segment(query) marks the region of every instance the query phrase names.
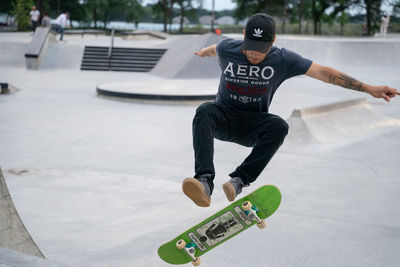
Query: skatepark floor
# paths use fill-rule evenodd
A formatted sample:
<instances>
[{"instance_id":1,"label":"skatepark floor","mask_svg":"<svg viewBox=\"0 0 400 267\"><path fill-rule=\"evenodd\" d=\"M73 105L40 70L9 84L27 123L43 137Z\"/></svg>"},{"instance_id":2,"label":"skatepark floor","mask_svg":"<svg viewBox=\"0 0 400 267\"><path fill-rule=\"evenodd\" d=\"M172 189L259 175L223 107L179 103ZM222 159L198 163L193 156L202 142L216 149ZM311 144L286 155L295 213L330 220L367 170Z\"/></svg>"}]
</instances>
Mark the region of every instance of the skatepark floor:
<instances>
[{"instance_id":1,"label":"skatepark floor","mask_svg":"<svg viewBox=\"0 0 400 267\"><path fill-rule=\"evenodd\" d=\"M194 158L192 147L191 123L198 103L185 105L123 101L98 97L95 90L97 84L126 81L144 81L152 78L152 74L85 71L79 71L81 54L76 55L86 42L106 46L109 40L105 38L66 36L67 42L54 44L66 48L66 53L53 53L53 59L47 58L41 70L26 70L21 59L29 34L0 34L0 47L7 47L12 53L0 60L0 82L7 82L20 89L17 93L0 96L0 164L15 205L24 224L48 261L60 266L168 266L156 255L158 247L229 204L221 187L229 175L251 150L231 143L215 142L215 186L210 208L197 208L181 191L181 180L193 175ZM267 227L263 230L253 227L203 256L201 266L399 266L400 258L400 164L400 127L395 126L357 138L333 139L313 147L303 147L293 142L285 143L255 183L244 189L243 196L264 184L275 184L282 192L282 203L276 213L267 220ZM275 95L270 111L288 120L293 110L364 98L373 111L395 121L400 120L400 101L398 97L387 103L364 94L322 83L307 77L297 77L283 83ZM375 85L386 84L399 89L398 61L388 64L381 62L371 65L349 64L333 61L335 67L360 80ZM118 40L123 46L144 47L160 45L158 40L128 41ZM326 39L308 37L323 47ZM281 37L287 41L296 42L296 37ZM341 121L327 114L324 120ZM366 120L362 111L357 114L360 120ZM309 124L309 128L320 129L321 125ZM5 258L0 257L0 264L8 266ZM321 59L326 64L334 54ZM60 58L69 58L68 62L61 63ZM390 37L390 42L400 41ZM344 130L336 127L338 133Z\"/></svg>"}]
</instances>

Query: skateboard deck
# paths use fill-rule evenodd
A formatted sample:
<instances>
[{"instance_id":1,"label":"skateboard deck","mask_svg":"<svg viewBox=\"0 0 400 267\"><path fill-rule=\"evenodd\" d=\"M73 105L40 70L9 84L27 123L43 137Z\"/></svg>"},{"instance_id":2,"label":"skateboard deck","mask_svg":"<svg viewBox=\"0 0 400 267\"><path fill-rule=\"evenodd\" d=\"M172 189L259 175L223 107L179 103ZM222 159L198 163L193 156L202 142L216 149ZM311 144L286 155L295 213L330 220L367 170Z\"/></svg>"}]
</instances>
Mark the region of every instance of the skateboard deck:
<instances>
[{"instance_id":1,"label":"skateboard deck","mask_svg":"<svg viewBox=\"0 0 400 267\"><path fill-rule=\"evenodd\" d=\"M264 220L275 212L279 206L281 201L281 194L278 188L272 185L265 185L240 199L233 202L228 206L178 236L170 241L160 246L158 250L158 255L166 262L172 264L183 264L191 262L195 265L201 264L199 263L195 264L196 260L202 255L256 224L261 228L265 227ZM244 203L248 207L243 207Z\"/></svg>"}]
</instances>

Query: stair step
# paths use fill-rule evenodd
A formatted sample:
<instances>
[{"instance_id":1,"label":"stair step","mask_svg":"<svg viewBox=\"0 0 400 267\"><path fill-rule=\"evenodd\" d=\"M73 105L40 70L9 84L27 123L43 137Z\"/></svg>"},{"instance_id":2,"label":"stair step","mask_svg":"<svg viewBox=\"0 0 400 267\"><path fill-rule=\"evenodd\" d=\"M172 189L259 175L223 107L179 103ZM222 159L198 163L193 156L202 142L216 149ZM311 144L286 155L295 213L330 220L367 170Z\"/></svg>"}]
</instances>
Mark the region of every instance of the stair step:
<instances>
[{"instance_id":1,"label":"stair step","mask_svg":"<svg viewBox=\"0 0 400 267\"><path fill-rule=\"evenodd\" d=\"M130 68L120 68L114 67L116 68L111 68L111 71L121 71L138 72L148 72L152 69L144 68L134 68L136 69ZM88 70L105 71L109 71L109 69L108 68L104 68L86 67L81 67L81 70Z\"/></svg>"},{"instance_id":2,"label":"stair step","mask_svg":"<svg viewBox=\"0 0 400 267\"><path fill-rule=\"evenodd\" d=\"M85 46L85 47L81 64L81 70L116 71L146 72L151 71L166 51L166 49L137 48L126 48L114 47L110 58L108 57L109 47Z\"/></svg>"},{"instance_id":3,"label":"stair step","mask_svg":"<svg viewBox=\"0 0 400 267\"><path fill-rule=\"evenodd\" d=\"M152 58L140 57L113 57L115 56L111 57L111 60L115 60L132 61L141 61L145 62L152 61L158 62L159 60L159 58L155 58L151 57ZM98 56L88 56L84 55L83 60L108 60L109 58L105 56L100 57Z\"/></svg>"}]
</instances>

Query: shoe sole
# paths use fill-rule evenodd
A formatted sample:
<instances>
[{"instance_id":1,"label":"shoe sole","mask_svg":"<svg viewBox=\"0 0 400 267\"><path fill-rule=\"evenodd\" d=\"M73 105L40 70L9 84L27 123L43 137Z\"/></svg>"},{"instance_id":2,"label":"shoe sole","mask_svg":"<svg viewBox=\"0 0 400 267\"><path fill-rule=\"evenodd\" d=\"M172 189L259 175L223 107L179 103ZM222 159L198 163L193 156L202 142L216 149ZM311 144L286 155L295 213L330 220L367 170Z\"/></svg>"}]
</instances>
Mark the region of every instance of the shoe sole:
<instances>
[{"instance_id":1,"label":"shoe sole","mask_svg":"<svg viewBox=\"0 0 400 267\"><path fill-rule=\"evenodd\" d=\"M182 189L185 195L191 199L195 204L201 207L209 207L211 199L207 195L204 190L204 188L202 184L197 179L193 178L185 178L182 184Z\"/></svg>"},{"instance_id":2,"label":"shoe sole","mask_svg":"<svg viewBox=\"0 0 400 267\"><path fill-rule=\"evenodd\" d=\"M222 187L226 196L229 201L234 201L236 197L236 191L234 187L230 182L225 182Z\"/></svg>"}]
</instances>

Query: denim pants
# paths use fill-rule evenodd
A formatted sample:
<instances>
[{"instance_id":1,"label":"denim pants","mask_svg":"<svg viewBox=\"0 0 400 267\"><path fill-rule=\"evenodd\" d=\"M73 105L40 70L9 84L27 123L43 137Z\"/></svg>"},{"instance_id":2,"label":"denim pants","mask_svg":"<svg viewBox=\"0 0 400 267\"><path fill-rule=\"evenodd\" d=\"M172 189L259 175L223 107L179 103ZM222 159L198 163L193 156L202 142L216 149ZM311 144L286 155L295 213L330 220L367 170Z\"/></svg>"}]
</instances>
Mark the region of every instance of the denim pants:
<instances>
[{"instance_id":1,"label":"denim pants","mask_svg":"<svg viewBox=\"0 0 400 267\"><path fill-rule=\"evenodd\" d=\"M64 40L63 39L64 32L64 28L57 24L52 24L52 30L54 30L56 32L61 34L60 37L60 41Z\"/></svg>"},{"instance_id":2,"label":"denim pants","mask_svg":"<svg viewBox=\"0 0 400 267\"><path fill-rule=\"evenodd\" d=\"M227 108L215 103L204 103L197 108L195 116L193 120L193 143L195 158L195 178L201 177L206 177L213 191L213 182L215 175L213 160L214 148L214 138L223 141L233 142L248 147L253 147L250 154L236 170L229 175L232 177L240 177L246 185L255 181L258 177L282 144L288 132L288 125L285 120L276 115L266 113L251 111L244 111Z\"/></svg>"}]
</instances>

